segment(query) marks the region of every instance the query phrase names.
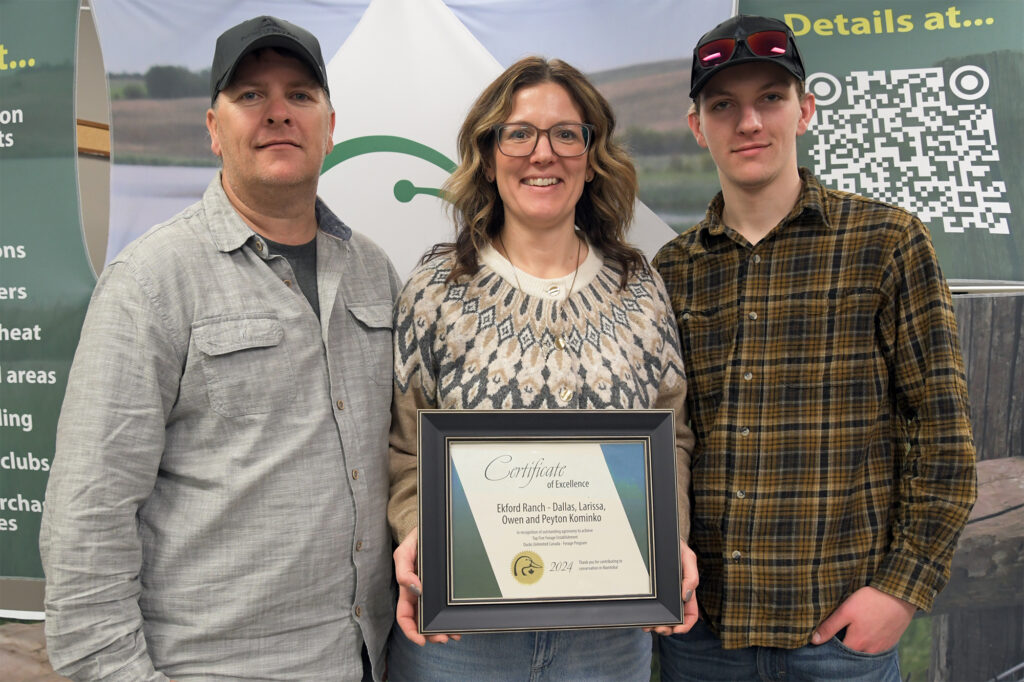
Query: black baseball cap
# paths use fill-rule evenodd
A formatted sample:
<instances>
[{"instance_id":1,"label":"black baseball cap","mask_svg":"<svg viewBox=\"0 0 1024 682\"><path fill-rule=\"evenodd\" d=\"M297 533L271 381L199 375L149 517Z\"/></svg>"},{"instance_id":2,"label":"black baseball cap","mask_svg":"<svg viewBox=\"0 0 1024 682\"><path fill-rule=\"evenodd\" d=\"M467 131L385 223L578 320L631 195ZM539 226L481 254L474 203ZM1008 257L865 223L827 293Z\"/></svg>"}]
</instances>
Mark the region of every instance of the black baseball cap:
<instances>
[{"instance_id":1,"label":"black baseball cap","mask_svg":"<svg viewBox=\"0 0 1024 682\"><path fill-rule=\"evenodd\" d=\"M211 71L211 101L215 101L218 93L230 84L236 68L244 56L257 49L271 47L287 49L307 64L315 78L329 96L329 90L326 69L317 38L306 30L294 24L272 16L259 16L243 22L225 31L217 40Z\"/></svg>"},{"instance_id":2,"label":"black baseball cap","mask_svg":"<svg viewBox=\"0 0 1024 682\"><path fill-rule=\"evenodd\" d=\"M788 25L782 21L769 17L749 15L737 15L721 23L700 38L693 51L690 96L693 100L711 78L724 69L741 64L755 62L765 62L777 65L785 69L802 82L806 79L803 64L797 48L794 34ZM770 52L757 44L753 48L747 40L748 36L765 32L785 32L785 48L779 48L777 43L772 45L777 49L784 49L784 52ZM721 40L725 46L732 40L733 45L731 53L707 66L701 60L699 53L702 47Z\"/></svg>"}]
</instances>

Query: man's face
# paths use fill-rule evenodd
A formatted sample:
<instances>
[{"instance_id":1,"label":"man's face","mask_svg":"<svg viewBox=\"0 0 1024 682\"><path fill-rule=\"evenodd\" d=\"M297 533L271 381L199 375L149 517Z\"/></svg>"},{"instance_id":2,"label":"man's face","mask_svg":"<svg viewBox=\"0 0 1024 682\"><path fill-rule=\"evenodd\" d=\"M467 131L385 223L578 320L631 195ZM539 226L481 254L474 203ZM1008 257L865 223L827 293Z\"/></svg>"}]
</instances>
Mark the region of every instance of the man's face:
<instances>
[{"instance_id":1,"label":"man's face","mask_svg":"<svg viewBox=\"0 0 1024 682\"><path fill-rule=\"evenodd\" d=\"M754 191L770 187L781 178L787 181L797 176L796 137L805 132L814 112L814 100L811 94L799 97L795 80L781 67L766 62L753 62L724 69L710 80L700 93L697 111L688 115L688 123L698 143L709 150L717 166L722 186Z\"/></svg>"},{"instance_id":2,"label":"man's face","mask_svg":"<svg viewBox=\"0 0 1024 682\"><path fill-rule=\"evenodd\" d=\"M236 195L244 195L275 188L292 187L312 183L315 188L325 156L333 149L332 137L335 119L325 92L302 61L266 48L248 55L240 63L229 86L219 93L214 107L207 111L207 125L211 138L211 150L223 160L223 181L230 185Z\"/></svg>"}]
</instances>

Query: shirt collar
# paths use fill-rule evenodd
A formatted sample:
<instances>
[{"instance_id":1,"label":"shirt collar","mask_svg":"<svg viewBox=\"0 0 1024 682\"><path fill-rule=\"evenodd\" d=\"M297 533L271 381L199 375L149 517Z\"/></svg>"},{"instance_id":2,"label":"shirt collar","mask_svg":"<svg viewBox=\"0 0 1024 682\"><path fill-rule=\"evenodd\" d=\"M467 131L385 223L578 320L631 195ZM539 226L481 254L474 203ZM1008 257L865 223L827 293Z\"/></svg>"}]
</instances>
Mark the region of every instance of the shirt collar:
<instances>
[{"instance_id":1,"label":"shirt collar","mask_svg":"<svg viewBox=\"0 0 1024 682\"><path fill-rule=\"evenodd\" d=\"M827 230L833 229L827 209L827 190L807 168L801 167L799 172L802 183L802 189L795 204L787 216L780 222L780 226L786 226L806 214L815 217L805 223L809 226L817 226ZM701 239L706 248L725 235L726 226L722 220L722 213L724 206L723 193L719 192L710 202L704 219L699 227Z\"/></svg>"},{"instance_id":2,"label":"shirt collar","mask_svg":"<svg viewBox=\"0 0 1024 682\"><path fill-rule=\"evenodd\" d=\"M261 239L243 220L231 204L224 191L221 181L221 175L219 171L205 190L202 201L203 207L207 217L207 226L218 250L228 252L238 249L251 239ZM315 214L319 230L327 234L343 240L349 240L353 231L332 212L318 196L315 203Z\"/></svg>"},{"instance_id":3,"label":"shirt collar","mask_svg":"<svg viewBox=\"0 0 1024 682\"><path fill-rule=\"evenodd\" d=\"M828 191L808 168L802 167L799 170L803 186L802 192L794 208L782 223L790 223L805 214L813 214L817 220L808 224L817 225L828 230L834 229L828 210Z\"/></svg>"}]
</instances>

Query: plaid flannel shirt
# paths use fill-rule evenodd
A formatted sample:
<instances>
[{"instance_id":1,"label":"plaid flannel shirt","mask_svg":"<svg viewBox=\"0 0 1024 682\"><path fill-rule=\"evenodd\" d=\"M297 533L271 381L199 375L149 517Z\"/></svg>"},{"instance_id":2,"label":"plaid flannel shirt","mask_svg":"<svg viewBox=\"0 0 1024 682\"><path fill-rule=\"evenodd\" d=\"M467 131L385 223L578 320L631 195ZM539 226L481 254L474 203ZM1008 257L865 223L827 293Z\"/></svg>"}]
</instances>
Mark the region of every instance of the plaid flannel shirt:
<instances>
[{"instance_id":1,"label":"plaid flannel shirt","mask_svg":"<svg viewBox=\"0 0 1024 682\"><path fill-rule=\"evenodd\" d=\"M691 465L694 509L690 543L699 556L699 604L727 649L758 645L791 648L807 644L816 626L856 590L867 584L927 610L948 579L952 554L976 496L976 474L966 384L951 298L925 226L909 212L866 198L825 188L805 169L800 169L804 187L794 209L765 238L753 246L722 222L722 194L711 202L704 221L663 246L654 261L667 286L678 323L689 384L688 404L697 444Z\"/></svg>"}]
</instances>

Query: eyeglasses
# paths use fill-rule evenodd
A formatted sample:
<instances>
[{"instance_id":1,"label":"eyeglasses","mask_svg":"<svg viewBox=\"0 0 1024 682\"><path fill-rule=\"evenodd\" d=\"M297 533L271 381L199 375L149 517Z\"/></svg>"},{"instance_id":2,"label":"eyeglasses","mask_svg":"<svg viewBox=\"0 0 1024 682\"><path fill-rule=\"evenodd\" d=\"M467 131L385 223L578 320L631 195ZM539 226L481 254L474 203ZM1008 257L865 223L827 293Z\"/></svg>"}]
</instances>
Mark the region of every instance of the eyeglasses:
<instances>
[{"instance_id":1,"label":"eyeglasses","mask_svg":"<svg viewBox=\"0 0 1024 682\"><path fill-rule=\"evenodd\" d=\"M716 39L697 47L697 54L700 66L704 68L710 68L728 62L734 55L737 44L742 41L754 55L762 57L779 57L789 53L789 44L787 32L779 30L765 30L750 34L741 39L727 38Z\"/></svg>"},{"instance_id":2,"label":"eyeglasses","mask_svg":"<svg viewBox=\"0 0 1024 682\"><path fill-rule=\"evenodd\" d=\"M540 129L529 123L495 124L494 129L499 150L505 155L512 157L523 157L531 155L536 148L541 132L546 134L553 153L561 157L577 157L586 153L594 130L594 125L582 123L568 123L558 124L547 129Z\"/></svg>"}]
</instances>

